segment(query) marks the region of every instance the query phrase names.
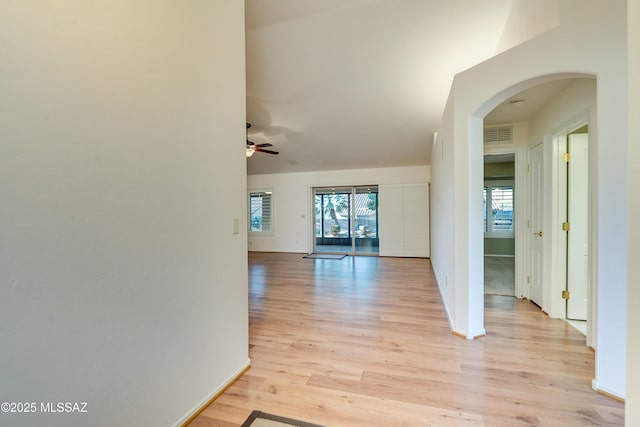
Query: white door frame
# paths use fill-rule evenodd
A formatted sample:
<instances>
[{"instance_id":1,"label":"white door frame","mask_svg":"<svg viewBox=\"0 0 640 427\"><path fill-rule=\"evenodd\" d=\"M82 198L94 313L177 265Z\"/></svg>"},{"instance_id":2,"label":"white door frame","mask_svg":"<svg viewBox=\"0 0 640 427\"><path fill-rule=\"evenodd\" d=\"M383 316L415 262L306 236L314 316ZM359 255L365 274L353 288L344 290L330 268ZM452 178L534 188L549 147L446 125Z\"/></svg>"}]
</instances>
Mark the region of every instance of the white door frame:
<instances>
[{"instance_id":1,"label":"white door frame","mask_svg":"<svg viewBox=\"0 0 640 427\"><path fill-rule=\"evenodd\" d=\"M597 211L595 177L596 120L593 116L593 111L589 110L562 125L545 138L545 160L550 166L550 173L547 189L550 195L548 209L545 218L550 238L545 242L544 253L544 262L546 266L545 282L550 284L545 311L552 317L566 319L566 304L561 292L566 289L566 255L567 235L561 228L562 222L566 221L566 200L567 194L566 165L561 158L566 150L566 139L568 134L586 125L589 125L589 152L594 154L589 156L589 230L588 241L590 264L588 275L588 296L589 302L587 316L587 345L595 349L596 342L597 266L597 232L596 228L597 220Z\"/></svg>"},{"instance_id":2,"label":"white door frame","mask_svg":"<svg viewBox=\"0 0 640 427\"><path fill-rule=\"evenodd\" d=\"M510 146L506 147L494 146L485 146L483 155L514 154L515 171L514 178L514 227L515 249L515 296L518 298L526 297L525 293L526 289L526 262L527 258L526 221L526 203L527 197L526 182L526 151L524 146Z\"/></svg>"}]
</instances>

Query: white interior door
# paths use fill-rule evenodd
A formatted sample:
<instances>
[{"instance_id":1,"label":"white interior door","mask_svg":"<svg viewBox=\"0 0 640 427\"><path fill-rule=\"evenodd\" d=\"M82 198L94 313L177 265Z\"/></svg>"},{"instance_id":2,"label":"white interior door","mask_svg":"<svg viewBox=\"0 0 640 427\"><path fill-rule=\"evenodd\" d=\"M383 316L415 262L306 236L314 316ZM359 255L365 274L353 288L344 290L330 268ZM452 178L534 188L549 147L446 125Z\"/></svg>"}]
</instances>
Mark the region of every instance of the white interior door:
<instances>
[{"instance_id":1,"label":"white interior door","mask_svg":"<svg viewBox=\"0 0 640 427\"><path fill-rule=\"evenodd\" d=\"M568 140L568 151L570 155L570 160L567 167L567 186L568 190L567 211L568 222L570 226L567 236L567 288L569 295L567 302L567 318L574 320L587 320L588 292L588 134L570 134Z\"/></svg>"},{"instance_id":2,"label":"white interior door","mask_svg":"<svg viewBox=\"0 0 640 427\"><path fill-rule=\"evenodd\" d=\"M529 167L528 165L529 189L528 193L529 201L528 206L529 258L528 262L529 266L529 271L527 280L528 284L528 295L529 299L541 307L543 303L543 290L542 286L543 274L543 145L539 144L529 149Z\"/></svg>"}]
</instances>

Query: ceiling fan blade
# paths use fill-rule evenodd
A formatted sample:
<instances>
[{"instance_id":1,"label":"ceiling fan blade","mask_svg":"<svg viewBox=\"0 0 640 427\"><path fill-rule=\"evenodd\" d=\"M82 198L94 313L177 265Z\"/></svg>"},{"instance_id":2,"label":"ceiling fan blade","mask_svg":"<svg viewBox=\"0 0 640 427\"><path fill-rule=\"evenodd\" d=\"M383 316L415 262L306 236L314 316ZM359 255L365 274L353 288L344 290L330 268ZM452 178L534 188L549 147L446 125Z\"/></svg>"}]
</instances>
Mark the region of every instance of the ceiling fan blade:
<instances>
[{"instance_id":1,"label":"ceiling fan blade","mask_svg":"<svg viewBox=\"0 0 640 427\"><path fill-rule=\"evenodd\" d=\"M280 153L277 151L270 150L264 149L258 147L257 149L256 147L256 151L260 152L269 153L267 154L272 154L276 155Z\"/></svg>"},{"instance_id":2,"label":"ceiling fan blade","mask_svg":"<svg viewBox=\"0 0 640 427\"><path fill-rule=\"evenodd\" d=\"M270 154L278 155L280 153L279 152L271 150L264 149L264 147L271 147L274 145L270 143L266 143L256 144L248 139L248 133L247 131L246 145L247 149L251 149L254 151L258 151ZM251 124L247 122L246 127L248 130L251 126Z\"/></svg>"}]
</instances>

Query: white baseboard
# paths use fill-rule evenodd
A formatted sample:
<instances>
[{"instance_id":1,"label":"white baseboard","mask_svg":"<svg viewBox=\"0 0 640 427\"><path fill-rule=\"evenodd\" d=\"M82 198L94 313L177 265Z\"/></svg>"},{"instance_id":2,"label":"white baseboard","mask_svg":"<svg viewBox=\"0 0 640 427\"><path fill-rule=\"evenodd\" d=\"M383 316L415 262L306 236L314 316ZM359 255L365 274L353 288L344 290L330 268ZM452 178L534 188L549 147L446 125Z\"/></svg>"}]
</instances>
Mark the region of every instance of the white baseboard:
<instances>
[{"instance_id":1,"label":"white baseboard","mask_svg":"<svg viewBox=\"0 0 640 427\"><path fill-rule=\"evenodd\" d=\"M452 333L459 333L455 330L453 322L450 315L448 306L442 292L442 288L439 281L437 276L434 270L434 276L439 292L442 303L445 309L445 311L450 328L452 332Z\"/></svg>"},{"instance_id":2,"label":"white baseboard","mask_svg":"<svg viewBox=\"0 0 640 427\"><path fill-rule=\"evenodd\" d=\"M598 382L594 379L592 381L592 389L604 395L619 401L624 402L626 397L624 393L620 393L600 386Z\"/></svg>"},{"instance_id":3,"label":"white baseboard","mask_svg":"<svg viewBox=\"0 0 640 427\"><path fill-rule=\"evenodd\" d=\"M173 426L178 427L184 426L186 422L191 421L192 417L200 412L213 400L221 394L241 376L251 365L251 360L247 359L239 369L227 378L224 382L211 392L208 394L187 413L176 422Z\"/></svg>"}]
</instances>

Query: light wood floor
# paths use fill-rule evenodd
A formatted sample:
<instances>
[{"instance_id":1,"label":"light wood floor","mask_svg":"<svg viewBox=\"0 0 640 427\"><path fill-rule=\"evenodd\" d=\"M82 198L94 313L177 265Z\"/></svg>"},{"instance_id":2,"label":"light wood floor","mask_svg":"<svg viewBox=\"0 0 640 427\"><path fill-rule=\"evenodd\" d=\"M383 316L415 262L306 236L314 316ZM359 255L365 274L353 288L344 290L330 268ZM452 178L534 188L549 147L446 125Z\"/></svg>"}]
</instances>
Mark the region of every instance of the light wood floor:
<instances>
[{"instance_id":1,"label":"light wood floor","mask_svg":"<svg viewBox=\"0 0 640 427\"><path fill-rule=\"evenodd\" d=\"M564 321L550 318L529 302L505 296L485 296L485 309L487 336L476 340L464 340L451 334L429 260L400 258L348 257L340 261L304 259L298 254L251 253L249 257L250 353L252 368L191 423L190 427L239 426L253 409L328 426L619 426L624 425L624 404L592 391L590 386L594 373L594 353L585 346L585 338Z\"/></svg>"}]
</instances>

